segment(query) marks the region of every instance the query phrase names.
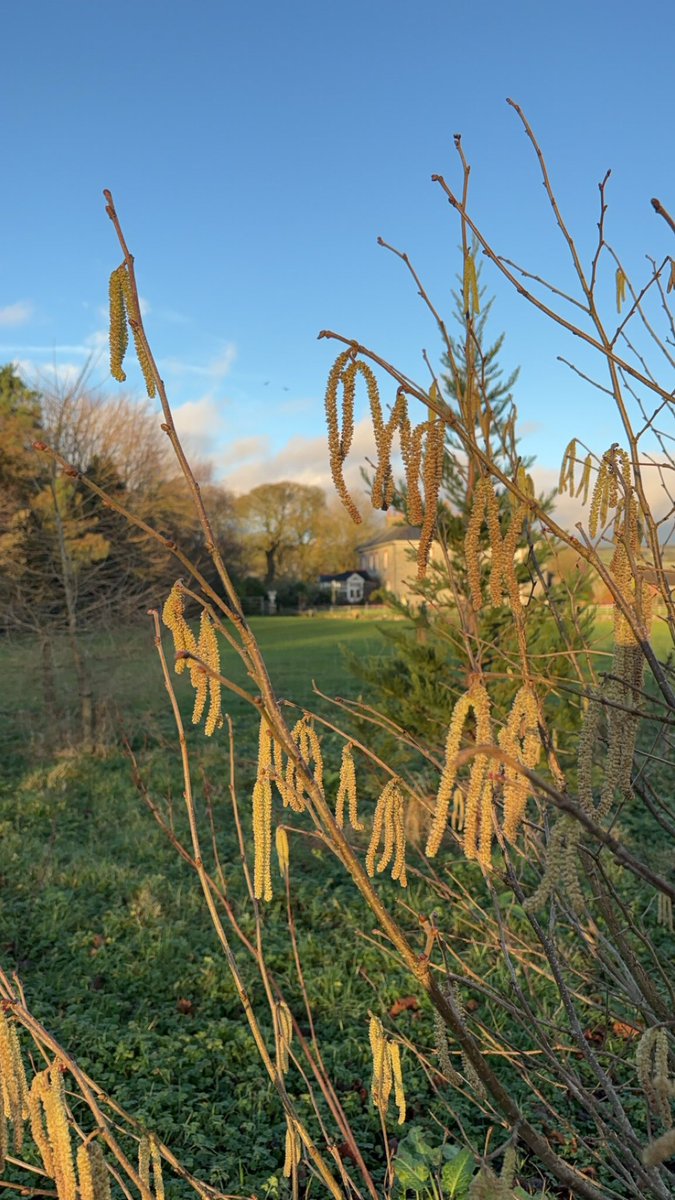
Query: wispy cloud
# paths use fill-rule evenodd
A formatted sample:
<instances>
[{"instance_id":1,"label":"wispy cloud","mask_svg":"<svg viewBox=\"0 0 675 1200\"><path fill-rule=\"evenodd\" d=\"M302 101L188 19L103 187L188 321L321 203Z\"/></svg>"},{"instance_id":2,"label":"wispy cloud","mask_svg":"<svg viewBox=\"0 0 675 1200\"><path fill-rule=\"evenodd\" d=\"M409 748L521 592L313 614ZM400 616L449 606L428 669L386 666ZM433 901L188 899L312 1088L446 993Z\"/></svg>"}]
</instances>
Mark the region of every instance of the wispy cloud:
<instances>
[{"instance_id":1,"label":"wispy cloud","mask_svg":"<svg viewBox=\"0 0 675 1200\"><path fill-rule=\"evenodd\" d=\"M82 376L83 368L81 363L65 362L58 362L50 363L46 369L44 363L38 363L30 359L14 359L13 364L17 372L29 386L38 388L46 386L72 387Z\"/></svg>"},{"instance_id":2,"label":"wispy cloud","mask_svg":"<svg viewBox=\"0 0 675 1200\"><path fill-rule=\"evenodd\" d=\"M0 327L14 327L27 323L32 317L34 310L33 305L27 301L18 301L14 303L0 308Z\"/></svg>"},{"instance_id":3,"label":"wispy cloud","mask_svg":"<svg viewBox=\"0 0 675 1200\"><path fill-rule=\"evenodd\" d=\"M220 381L228 375L235 360L237 352L235 344L230 342L224 346L220 353L204 364L190 363L178 358L167 358L162 360L162 369L172 372L176 375L190 375L211 380L214 384Z\"/></svg>"}]
</instances>

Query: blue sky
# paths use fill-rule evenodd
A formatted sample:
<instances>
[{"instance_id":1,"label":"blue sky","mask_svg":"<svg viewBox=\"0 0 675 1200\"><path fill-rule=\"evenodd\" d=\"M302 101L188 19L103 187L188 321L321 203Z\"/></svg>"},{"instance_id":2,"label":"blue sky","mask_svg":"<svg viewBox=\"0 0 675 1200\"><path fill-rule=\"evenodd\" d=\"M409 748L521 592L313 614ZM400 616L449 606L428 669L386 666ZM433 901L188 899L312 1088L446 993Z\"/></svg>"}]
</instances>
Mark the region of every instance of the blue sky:
<instances>
[{"instance_id":1,"label":"blue sky","mask_svg":"<svg viewBox=\"0 0 675 1200\"><path fill-rule=\"evenodd\" d=\"M424 382L421 347L437 358L439 340L401 265L376 244L377 234L409 253L442 311L449 312L458 260L458 221L430 177L434 171L460 183L452 135L460 130L472 171L473 208L498 251L567 287L572 277L526 137L504 99L510 94L522 104L540 138L563 206L585 258L591 253L598 210L597 182L612 167L608 231L630 270L642 272L645 252L659 259L672 250L672 236L649 207L652 194L675 209L675 160L672 153L672 2L496 2L362 0L234 4L224 0L25 0L2 8L3 69L0 85L5 173L0 206L0 362L15 360L31 368L73 371L103 345L108 274L120 259L100 193L110 187L136 259L148 330L183 431L232 486L243 490L266 478L325 479L322 395L333 351L315 336L325 326L359 339ZM504 368L522 367L516 394L528 450L553 471L569 438L581 432L600 451L617 435L608 399L584 385L555 359L580 351L486 269L483 280L496 295L492 331L507 333ZM612 316L614 268L607 264L603 292ZM111 391L104 350L93 375ZM141 390L140 376L132 369L128 382Z\"/></svg>"}]
</instances>

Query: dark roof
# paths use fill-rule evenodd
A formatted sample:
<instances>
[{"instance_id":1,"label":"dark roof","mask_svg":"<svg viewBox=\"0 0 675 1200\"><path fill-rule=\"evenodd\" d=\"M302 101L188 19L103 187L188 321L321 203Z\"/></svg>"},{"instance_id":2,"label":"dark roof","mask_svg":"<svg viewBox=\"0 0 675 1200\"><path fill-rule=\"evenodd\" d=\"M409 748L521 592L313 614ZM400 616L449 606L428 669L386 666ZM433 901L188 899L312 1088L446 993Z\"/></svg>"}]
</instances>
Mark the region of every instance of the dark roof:
<instances>
[{"instance_id":1,"label":"dark roof","mask_svg":"<svg viewBox=\"0 0 675 1200\"><path fill-rule=\"evenodd\" d=\"M363 552L379 546L398 541L418 542L421 535L421 529L407 524L396 524L388 527L380 534L366 543L362 544L357 547L357 552Z\"/></svg>"},{"instance_id":2,"label":"dark roof","mask_svg":"<svg viewBox=\"0 0 675 1200\"><path fill-rule=\"evenodd\" d=\"M362 570L350 570L335 574L320 574L319 579L320 583L335 582L345 582L354 575L360 576L366 582L370 582L372 578L368 571Z\"/></svg>"}]
</instances>

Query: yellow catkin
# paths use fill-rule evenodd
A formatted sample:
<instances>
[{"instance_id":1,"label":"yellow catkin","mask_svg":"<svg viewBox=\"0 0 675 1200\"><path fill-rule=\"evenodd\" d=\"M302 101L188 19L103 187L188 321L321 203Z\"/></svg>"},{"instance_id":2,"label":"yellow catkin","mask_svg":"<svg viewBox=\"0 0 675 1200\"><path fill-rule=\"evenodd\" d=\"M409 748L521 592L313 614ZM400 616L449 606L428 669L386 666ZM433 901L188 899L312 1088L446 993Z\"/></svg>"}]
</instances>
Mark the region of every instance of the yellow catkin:
<instances>
[{"instance_id":1,"label":"yellow catkin","mask_svg":"<svg viewBox=\"0 0 675 1200\"><path fill-rule=\"evenodd\" d=\"M14 1023L9 1021L0 1004L0 1084L2 1091L2 1105L5 1117L12 1126L14 1147L17 1152L21 1150L23 1139L23 1125L29 1114L28 1107L28 1087L21 1055L17 1031Z\"/></svg>"},{"instance_id":2,"label":"yellow catkin","mask_svg":"<svg viewBox=\"0 0 675 1200\"><path fill-rule=\"evenodd\" d=\"M491 556L490 561L490 588L492 603L499 606L502 602L502 590L505 580L504 544L501 532L498 502L491 479L487 476L479 478L475 486L471 509L465 537L465 554L468 582L474 610L479 611L483 602L481 580L480 555L480 534L485 519L489 535Z\"/></svg>"},{"instance_id":3,"label":"yellow catkin","mask_svg":"<svg viewBox=\"0 0 675 1200\"><path fill-rule=\"evenodd\" d=\"M394 488L394 481L391 463L391 454L394 434L398 428L403 444L409 436L409 425L406 396L402 389L399 389L388 420L385 422L376 385L369 393L374 435L377 453L377 464L372 486L371 500L373 508L386 510L393 500Z\"/></svg>"},{"instance_id":4,"label":"yellow catkin","mask_svg":"<svg viewBox=\"0 0 675 1200\"><path fill-rule=\"evenodd\" d=\"M149 1191L150 1185L150 1141L147 1135L143 1135L139 1141L138 1152L138 1174L141 1181L145 1188Z\"/></svg>"},{"instance_id":5,"label":"yellow catkin","mask_svg":"<svg viewBox=\"0 0 675 1200\"><path fill-rule=\"evenodd\" d=\"M272 735L268 724L263 716L260 723L257 774L252 796L254 846L254 898L268 901L272 899L271 865L272 791L270 775L272 770Z\"/></svg>"},{"instance_id":6,"label":"yellow catkin","mask_svg":"<svg viewBox=\"0 0 675 1200\"><path fill-rule=\"evenodd\" d=\"M576 461L577 449L577 442L575 437L569 443L564 452L560 473L558 487L558 491L562 494L569 490L570 494L574 495L574 469Z\"/></svg>"},{"instance_id":7,"label":"yellow catkin","mask_svg":"<svg viewBox=\"0 0 675 1200\"><path fill-rule=\"evenodd\" d=\"M141 315L128 272L124 265L120 278L123 291L128 323L131 329L138 362L142 372L149 398L153 398L156 394L156 386L154 373L151 360L142 329Z\"/></svg>"},{"instance_id":8,"label":"yellow catkin","mask_svg":"<svg viewBox=\"0 0 675 1200\"><path fill-rule=\"evenodd\" d=\"M155 1200L165 1200L165 1192L161 1156L157 1139L154 1134L150 1136L150 1154L152 1166L153 1180L153 1184L155 1196Z\"/></svg>"},{"instance_id":9,"label":"yellow catkin","mask_svg":"<svg viewBox=\"0 0 675 1200\"><path fill-rule=\"evenodd\" d=\"M6 1159L9 1149L9 1134L7 1118L4 1109L4 1105L0 1104L0 1171L4 1171L6 1163Z\"/></svg>"},{"instance_id":10,"label":"yellow catkin","mask_svg":"<svg viewBox=\"0 0 675 1200\"><path fill-rule=\"evenodd\" d=\"M48 1074L46 1070L34 1076L29 1093L29 1113L32 1136L40 1154L45 1171L50 1178L54 1178L54 1167L52 1150L44 1120L43 1100L44 1090L48 1083Z\"/></svg>"},{"instance_id":11,"label":"yellow catkin","mask_svg":"<svg viewBox=\"0 0 675 1200\"><path fill-rule=\"evenodd\" d=\"M350 826L357 831L363 831L363 825L358 819L358 805L355 768L353 757L353 743L345 743L343 747L338 790L336 800L335 818L338 826L343 829L345 818L345 804L348 804Z\"/></svg>"},{"instance_id":12,"label":"yellow catkin","mask_svg":"<svg viewBox=\"0 0 675 1200\"><path fill-rule=\"evenodd\" d=\"M314 763L313 780L322 790L324 767L319 739L311 724L311 719L308 713L304 713L291 731L291 736L305 765L306 772L310 775L310 766ZM285 782L285 794L284 803L288 803L294 811L303 811L305 807L305 785L294 763L289 759Z\"/></svg>"},{"instance_id":13,"label":"yellow catkin","mask_svg":"<svg viewBox=\"0 0 675 1200\"><path fill-rule=\"evenodd\" d=\"M275 842L279 871L283 879L287 880L289 875L290 859L289 841L286 829L283 825L277 827L275 835Z\"/></svg>"},{"instance_id":14,"label":"yellow catkin","mask_svg":"<svg viewBox=\"0 0 675 1200\"><path fill-rule=\"evenodd\" d=\"M388 1044L394 1087L395 1102L398 1108L398 1124L404 1124L406 1117L406 1101L402 1075L400 1055L400 1049L398 1043L390 1040Z\"/></svg>"},{"instance_id":15,"label":"yellow catkin","mask_svg":"<svg viewBox=\"0 0 675 1200\"><path fill-rule=\"evenodd\" d=\"M55 1062L48 1070L48 1077L41 1095L45 1113L47 1132L52 1154L53 1176L57 1189L59 1200L77 1200L77 1185L73 1160L70 1132L66 1107L63 1076L59 1062Z\"/></svg>"},{"instance_id":16,"label":"yellow catkin","mask_svg":"<svg viewBox=\"0 0 675 1200\"><path fill-rule=\"evenodd\" d=\"M438 508L438 497L442 481L445 450L445 425L440 419L428 422L423 478L424 482L424 517L418 546L417 563L417 573L419 581L425 578L432 543L436 527Z\"/></svg>"},{"instance_id":17,"label":"yellow catkin","mask_svg":"<svg viewBox=\"0 0 675 1200\"><path fill-rule=\"evenodd\" d=\"M289 1054L293 1031L292 1017L288 1006L282 1001L276 1001L274 1011L274 1021L276 1048L277 1068L281 1075L287 1074L289 1067Z\"/></svg>"},{"instance_id":18,"label":"yellow catkin","mask_svg":"<svg viewBox=\"0 0 675 1200\"><path fill-rule=\"evenodd\" d=\"M464 269L463 292L464 310L467 315L474 315L480 313L480 301L475 261L472 253L468 252L465 258Z\"/></svg>"},{"instance_id":19,"label":"yellow catkin","mask_svg":"<svg viewBox=\"0 0 675 1200\"><path fill-rule=\"evenodd\" d=\"M287 1125L285 1143L285 1156L283 1168L283 1176L289 1179L299 1163L301 1158L301 1142L296 1127L289 1117Z\"/></svg>"},{"instance_id":20,"label":"yellow catkin","mask_svg":"<svg viewBox=\"0 0 675 1200\"><path fill-rule=\"evenodd\" d=\"M383 872L394 858L392 869L392 879L397 880L402 888L407 886L405 859L406 841L404 815L404 806L400 780L394 776L384 787L377 802L373 822L372 832L366 858L366 868L370 877ZM383 848L376 865L376 858L382 840Z\"/></svg>"},{"instance_id":21,"label":"yellow catkin","mask_svg":"<svg viewBox=\"0 0 675 1200\"><path fill-rule=\"evenodd\" d=\"M96 1193L94 1187L94 1181L88 1144L82 1143L78 1148L76 1158L80 1200L97 1200Z\"/></svg>"},{"instance_id":22,"label":"yellow catkin","mask_svg":"<svg viewBox=\"0 0 675 1200\"><path fill-rule=\"evenodd\" d=\"M361 516L350 494L344 479L343 470L344 463L350 448L353 435L354 391L355 375L348 370L353 363L353 351L351 347L339 354L328 376L325 397L325 407L327 420L329 453L332 478L339 497L355 523L361 523ZM338 414L338 392L341 385L343 390L343 403L342 407L343 425L341 432Z\"/></svg>"},{"instance_id":23,"label":"yellow catkin","mask_svg":"<svg viewBox=\"0 0 675 1200\"><path fill-rule=\"evenodd\" d=\"M126 273L126 266L123 264L111 273L109 284L109 334L110 368L112 377L119 382L124 382L127 378L123 368L123 363L128 344L127 318L124 293L123 278Z\"/></svg>"},{"instance_id":24,"label":"yellow catkin","mask_svg":"<svg viewBox=\"0 0 675 1200\"><path fill-rule=\"evenodd\" d=\"M669 1130L660 1137L649 1143L645 1148L642 1155L643 1164L647 1167L655 1167L665 1162L675 1155L675 1128Z\"/></svg>"},{"instance_id":25,"label":"yellow catkin","mask_svg":"<svg viewBox=\"0 0 675 1200\"><path fill-rule=\"evenodd\" d=\"M438 851L447 825L450 802L454 792L457 769L457 759L467 716L473 709L476 726L476 744L492 745L489 698L483 685L475 683L465 695L459 698L453 711L446 743L445 762L436 799L435 813L427 841L426 854L432 858ZM467 858L477 858L487 870L491 862L492 826L492 800L493 786L486 755L479 754L473 758L465 800L464 827L464 851Z\"/></svg>"},{"instance_id":26,"label":"yellow catkin","mask_svg":"<svg viewBox=\"0 0 675 1200\"><path fill-rule=\"evenodd\" d=\"M482 606L481 567L480 562L480 536L485 508L484 482L482 478L477 481L472 498L472 503L464 541L464 545L467 576L473 608L478 612Z\"/></svg>"},{"instance_id":27,"label":"yellow catkin","mask_svg":"<svg viewBox=\"0 0 675 1200\"><path fill-rule=\"evenodd\" d=\"M541 750L536 697L529 685L525 683L516 694L505 726L500 732L498 739L500 747L511 759L533 771L539 761ZM503 834L511 843L515 842L531 790L530 784L524 775L509 764L505 764L503 771Z\"/></svg>"},{"instance_id":28,"label":"yellow catkin","mask_svg":"<svg viewBox=\"0 0 675 1200\"><path fill-rule=\"evenodd\" d=\"M407 493L406 500L406 513L409 523L416 526L422 525L424 518L424 509L420 487L420 472L422 464L423 438L427 428L427 422L422 422L412 430L407 423L401 430L401 442L402 454L405 472Z\"/></svg>"},{"instance_id":29,"label":"yellow catkin","mask_svg":"<svg viewBox=\"0 0 675 1200\"><path fill-rule=\"evenodd\" d=\"M103 1150L98 1141L89 1144L89 1152L95 1200L111 1200L110 1175L106 1166Z\"/></svg>"},{"instance_id":30,"label":"yellow catkin","mask_svg":"<svg viewBox=\"0 0 675 1200\"><path fill-rule=\"evenodd\" d=\"M197 651L197 643L184 615L184 599L183 594L178 584L174 585L163 607L162 616L163 623L172 633L176 655L186 652L194 655ZM187 658L177 658L175 668L177 674L183 673L188 662Z\"/></svg>"},{"instance_id":31,"label":"yellow catkin","mask_svg":"<svg viewBox=\"0 0 675 1200\"><path fill-rule=\"evenodd\" d=\"M617 311L620 315L624 301L625 302L627 278L621 267L618 267L616 271L616 299Z\"/></svg>"},{"instance_id":32,"label":"yellow catkin","mask_svg":"<svg viewBox=\"0 0 675 1200\"><path fill-rule=\"evenodd\" d=\"M584 461L580 480L576 492L577 497L581 496L583 506L588 502L588 498L591 479L592 463L592 456L589 452Z\"/></svg>"},{"instance_id":33,"label":"yellow catkin","mask_svg":"<svg viewBox=\"0 0 675 1200\"><path fill-rule=\"evenodd\" d=\"M381 1021L376 1016L370 1018L369 1035L373 1064L373 1071L371 1083L371 1094L374 1106L378 1108L384 1118L387 1112L393 1081L391 1054Z\"/></svg>"},{"instance_id":34,"label":"yellow catkin","mask_svg":"<svg viewBox=\"0 0 675 1200\"><path fill-rule=\"evenodd\" d=\"M597 535L598 525L603 526L606 519L609 483L608 474L608 464L607 455L603 455L598 472L592 494L589 518L589 534L593 539Z\"/></svg>"},{"instance_id":35,"label":"yellow catkin","mask_svg":"<svg viewBox=\"0 0 675 1200\"><path fill-rule=\"evenodd\" d=\"M465 816L465 797L462 788L458 787L454 790L452 801L452 805L450 813L450 821L452 830L458 833L462 832L464 828Z\"/></svg>"},{"instance_id":36,"label":"yellow catkin","mask_svg":"<svg viewBox=\"0 0 675 1200\"><path fill-rule=\"evenodd\" d=\"M665 1027L655 1026L645 1031L637 1045L635 1061L638 1078L649 1107L667 1129L672 1127L673 1122L670 1104L672 1085L668 1075L668 1036Z\"/></svg>"},{"instance_id":37,"label":"yellow catkin","mask_svg":"<svg viewBox=\"0 0 675 1200\"><path fill-rule=\"evenodd\" d=\"M216 676L220 674L220 657L217 637L213 623L207 611L203 609L200 624L200 632L197 650L198 655L214 674L208 676L209 709L206 720L204 730L206 736L211 736L216 729L221 727L223 723L221 708L221 682Z\"/></svg>"},{"instance_id":38,"label":"yellow catkin","mask_svg":"<svg viewBox=\"0 0 675 1200\"><path fill-rule=\"evenodd\" d=\"M657 900L657 921L672 934L674 928L672 898L659 892Z\"/></svg>"}]
</instances>

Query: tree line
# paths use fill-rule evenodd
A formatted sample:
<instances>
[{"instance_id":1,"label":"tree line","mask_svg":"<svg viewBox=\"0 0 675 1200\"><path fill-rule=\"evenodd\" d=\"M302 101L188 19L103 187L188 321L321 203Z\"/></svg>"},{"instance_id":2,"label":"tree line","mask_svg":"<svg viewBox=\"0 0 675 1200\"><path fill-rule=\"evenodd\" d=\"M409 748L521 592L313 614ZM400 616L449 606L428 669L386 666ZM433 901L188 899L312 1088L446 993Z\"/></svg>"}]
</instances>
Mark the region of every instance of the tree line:
<instances>
[{"instance_id":1,"label":"tree line","mask_svg":"<svg viewBox=\"0 0 675 1200\"><path fill-rule=\"evenodd\" d=\"M29 636L39 644L44 702L49 725L58 726L56 642L64 640L77 682L80 736L86 745L95 739L95 702L87 660L87 634L141 619L149 607L161 603L181 571L169 547L177 543L212 583L213 567L185 480L178 469L156 413L148 402L125 394L112 396L89 386L86 372L70 386L28 386L12 364L0 367L0 636ZM220 551L243 592L288 587L310 591L322 571L339 571L356 565L355 545L362 540L335 502L329 503L323 489L292 482L263 484L238 498L214 478L212 464L200 463L196 471ZM35 443L47 443L67 465L66 471L34 448ZM100 495L82 486L81 473L98 485ZM128 523L125 511L142 520L148 532ZM160 531L168 545L163 549L149 530Z\"/></svg>"}]
</instances>

